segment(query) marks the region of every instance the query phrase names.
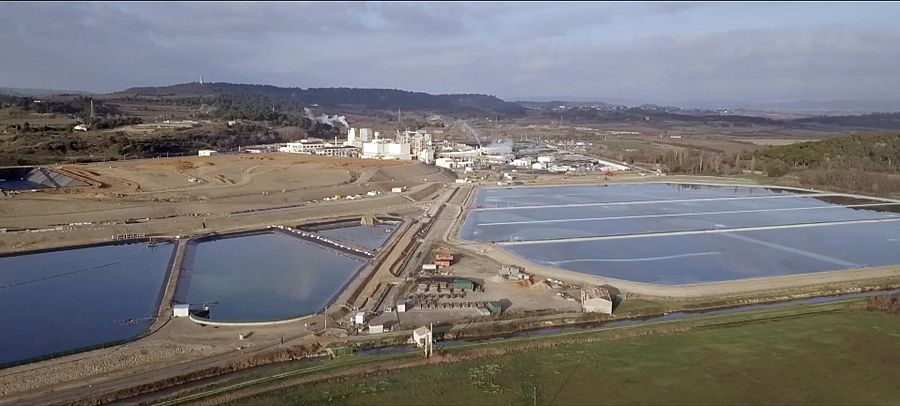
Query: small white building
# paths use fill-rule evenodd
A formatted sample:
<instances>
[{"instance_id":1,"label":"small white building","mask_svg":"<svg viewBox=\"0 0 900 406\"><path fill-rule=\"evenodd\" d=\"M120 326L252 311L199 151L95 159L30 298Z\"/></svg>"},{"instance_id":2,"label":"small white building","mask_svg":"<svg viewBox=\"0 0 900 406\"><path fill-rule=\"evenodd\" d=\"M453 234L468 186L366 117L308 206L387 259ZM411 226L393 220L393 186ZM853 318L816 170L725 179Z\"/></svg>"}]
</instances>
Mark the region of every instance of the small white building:
<instances>
[{"instance_id":1,"label":"small white building","mask_svg":"<svg viewBox=\"0 0 900 406\"><path fill-rule=\"evenodd\" d=\"M364 312L357 312L354 317L354 323L357 325L364 325L365 323L365 317L366 313Z\"/></svg>"},{"instance_id":2,"label":"small white building","mask_svg":"<svg viewBox=\"0 0 900 406\"><path fill-rule=\"evenodd\" d=\"M430 329L426 326L422 326L414 330L412 334L412 338L415 343L417 347L423 347L428 343L432 341L432 333Z\"/></svg>"},{"instance_id":3,"label":"small white building","mask_svg":"<svg viewBox=\"0 0 900 406\"><path fill-rule=\"evenodd\" d=\"M198 156L205 157L213 156L218 154L218 152L214 150L204 149L198 151Z\"/></svg>"},{"instance_id":4,"label":"small white building","mask_svg":"<svg viewBox=\"0 0 900 406\"><path fill-rule=\"evenodd\" d=\"M86 125L82 124L78 124L73 128L73 132L84 132L88 131L88 127Z\"/></svg>"},{"instance_id":5,"label":"small white building","mask_svg":"<svg viewBox=\"0 0 900 406\"><path fill-rule=\"evenodd\" d=\"M522 158L514 159L511 163L512 166L526 168L532 165L532 160L533 159L525 157L527 158Z\"/></svg>"},{"instance_id":6,"label":"small white building","mask_svg":"<svg viewBox=\"0 0 900 406\"><path fill-rule=\"evenodd\" d=\"M394 187L390 190L394 193L402 193L404 190L405 192L405 187Z\"/></svg>"},{"instance_id":7,"label":"small white building","mask_svg":"<svg viewBox=\"0 0 900 406\"><path fill-rule=\"evenodd\" d=\"M551 156L539 156L538 155L537 160L539 163L548 163L553 162L555 161L555 157Z\"/></svg>"},{"instance_id":8,"label":"small white building","mask_svg":"<svg viewBox=\"0 0 900 406\"><path fill-rule=\"evenodd\" d=\"M407 305L405 301L399 301L397 304L397 312L399 313L403 312L406 312L406 309Z\"/></svg>"},{"instance_id":9,"label":"small white building","mask_svg":"<svg viewBox=\"0 0 900 406\"><path fill-rule=\"evenodd\" d=\"M609 291L604 288L599 287L595 288L582 290L581 296L582 308L583 312L592 313L612 314L613 309L611 297Z\"/></svg>"},{"instance_id":10,"label":"small white building","mask_svg":"<svg viewBox=\"0 0 900 406\"><path fill-rule=\"evenodd\" d=\"M450 158L439 158L434 161L435 166L444 168L449 169L455 169L456 167L456 162L454 159Z\"/></svg>"},{"instance_id":11,"label":"small white building","mask_svg":"<svg viewBox=\"0 0 900 406\"><path fill-rule=\"evenodd\" d=\"M173 317L177 318L184 317L189 317L190 313L190 309L189 304L175 304L173 307Z\"/></svg>"},{"instance_id":12,"label":"small white building","mask_svg":"<svg viewBox=\"0 0 900 406\"><path fill-rule=\"evenodd\" d=\"M383 324L380 324L376 325L370 325L368 331L371 334L379 334L384 332L384 326Z\"/></svg>"},{"instance_id":13,"label":"small white building","mask_svg":"<svg viewBox=\"0 0 900 406\"><path fill-rule=\"evenodd\" d=\"M531 167L534 170L545 170L547 166L546 167L546 163L543 163L539 162L537 163L533 163Z\"/></svg>"}]
</instances>

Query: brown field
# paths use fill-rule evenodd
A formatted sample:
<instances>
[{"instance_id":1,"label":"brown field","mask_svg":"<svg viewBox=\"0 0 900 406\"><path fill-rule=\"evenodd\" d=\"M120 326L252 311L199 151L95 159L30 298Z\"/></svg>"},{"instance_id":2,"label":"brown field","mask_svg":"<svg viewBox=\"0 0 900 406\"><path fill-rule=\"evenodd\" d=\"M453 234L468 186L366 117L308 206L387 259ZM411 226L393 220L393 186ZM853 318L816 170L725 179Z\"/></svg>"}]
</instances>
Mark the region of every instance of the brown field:
<instances>
[{"instance_id":1,"label":"brown field","mask_svg":"<svg viewBox=\"0 0 900 406\"><path fill-rule=\"evenodd\" d=\"M68 223L122 221L131 218L164 218L189 215L222 215L234 211L310 203L328 197L364 194L372 190L389 193L392 186L414 187L426 183L443 183L451 180L447 174L432 166L408 162L334 158L305 155L275 153L148 159L85 164L61 165L59 169L94 183L92 187L54 190L13 195L5 198L0 213L0 223L9 228L36 228Z\"/></svg>"},{"instance_id":2,"label":"brown field","mask_svg":"<svg viewBox=\"0 0 900 406\"><path fill-rule=\"evenodd\" d=\"M819 141L819 139L795 139L773 138L749 138L747 139L739 139L739 141L744 142L748 142L757 145L788 145L798 143L806 142Z\"/></svg>"}]
</instances>

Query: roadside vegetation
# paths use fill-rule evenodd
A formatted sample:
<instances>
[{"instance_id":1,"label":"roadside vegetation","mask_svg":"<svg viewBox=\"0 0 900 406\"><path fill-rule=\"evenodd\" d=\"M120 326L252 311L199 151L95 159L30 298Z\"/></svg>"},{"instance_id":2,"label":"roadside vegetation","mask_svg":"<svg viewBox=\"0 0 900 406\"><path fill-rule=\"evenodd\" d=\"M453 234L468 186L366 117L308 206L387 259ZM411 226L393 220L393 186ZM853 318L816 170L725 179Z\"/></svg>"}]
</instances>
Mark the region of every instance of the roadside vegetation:
<instances>
[{"instance_id":1,"label":"roadside vegetation","mask_svg":"<svg viewBox=\"0 0 900 406\"><path fill-rule=\"evenodd\" d=\"M615 404L628 403L663 404L885 404L900 398L900 388L895 384L900 377L900 315L866 309L866 305L857 302L811 306L798 306L756 314L718 317L719 324L708 321L675 324L694 324L690 333L674 330L668 334L656 334L573 344L564 344L536 351L489 357L485 355L460 362L372 372L365 376L348 377L281 390L235 402L248 405L287 404L538 404Z\"/></svg>"}]
</instances>

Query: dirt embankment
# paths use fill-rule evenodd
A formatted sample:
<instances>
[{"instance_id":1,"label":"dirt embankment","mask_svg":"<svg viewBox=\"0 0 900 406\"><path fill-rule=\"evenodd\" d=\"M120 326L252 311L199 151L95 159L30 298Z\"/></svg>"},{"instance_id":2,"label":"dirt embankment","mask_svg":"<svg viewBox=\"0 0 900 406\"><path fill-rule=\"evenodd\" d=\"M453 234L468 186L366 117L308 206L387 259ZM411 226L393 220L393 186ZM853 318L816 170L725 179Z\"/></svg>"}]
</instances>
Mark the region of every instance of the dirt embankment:
<instances>
[{"instance_id":1,"label":"dirt embankment","mask_svg":"<svg viewBox=\"0 0 900 406\"><path fill-rule=\"evenodd\" d=\"M210 347L202 345L169 344L155 347L146 347L136 351L126 351L112 350L97 356L43 367L38 370L28 370L0 377L0 396L27 391L68 381L72 381L129 369L167 362L186 356L209 351Z\"/></svg>"},{"instance_id":2,"label":"dirt embankment","mask_svg":"<svg viewBox=\"0 0 900 406\"><path fill-rule=\"evenodd\" d=\"M448 183L454 181L455 175L451 172L439 167L423 164L419 162L401 166L380 168L375 171L364 181L382 191L388 191L394 187L409 187L424 183Z\"/></svg>"}]
</instances>

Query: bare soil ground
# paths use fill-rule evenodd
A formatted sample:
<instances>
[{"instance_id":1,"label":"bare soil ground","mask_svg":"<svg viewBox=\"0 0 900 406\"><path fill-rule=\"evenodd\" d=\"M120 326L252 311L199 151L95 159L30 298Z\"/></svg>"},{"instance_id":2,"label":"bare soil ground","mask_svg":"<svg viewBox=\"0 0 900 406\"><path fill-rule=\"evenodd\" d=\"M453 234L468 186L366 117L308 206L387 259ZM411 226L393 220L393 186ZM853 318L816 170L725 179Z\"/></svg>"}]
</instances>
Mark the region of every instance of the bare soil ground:
<instances>
[{"instance_id":1,"label":"bare soil ground","mask_svg":"<svg viewBox=\"0 0 900 406\"><path fill-rule=\"evenodd\" d=\"M333 158L290 154L246 154L208 157L185 157L74 165L63 165L60 169L96 183L94 187L25 193L5 197L0 212L0 221L6 228L37 228L55 225L82 222L124 221L133 218L159 218L190 215L220 214L241 210L300 204L329 197L363 194L372 190L388 191L395 186L414 187L427 182L443 183L451 180L449 175L432 166L407 162Z\"/></svg>"}]
</instances>

